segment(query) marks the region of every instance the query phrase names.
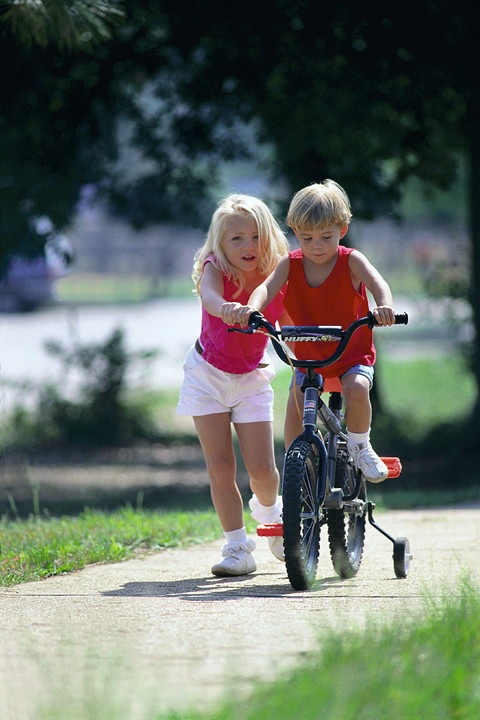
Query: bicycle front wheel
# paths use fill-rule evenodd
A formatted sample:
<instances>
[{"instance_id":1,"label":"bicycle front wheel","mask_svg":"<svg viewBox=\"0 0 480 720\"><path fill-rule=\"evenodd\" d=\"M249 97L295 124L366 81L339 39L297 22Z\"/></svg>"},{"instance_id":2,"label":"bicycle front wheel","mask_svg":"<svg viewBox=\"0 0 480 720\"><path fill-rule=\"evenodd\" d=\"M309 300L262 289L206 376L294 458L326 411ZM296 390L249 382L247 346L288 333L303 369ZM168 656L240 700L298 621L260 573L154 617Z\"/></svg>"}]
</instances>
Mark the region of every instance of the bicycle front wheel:
<instances>
[{"instance_id":1,"label":"bicycle front wheel","mask_svg":"<svg viewBox=\"0 0 480 720\"><path fill-rule=\"evenodd\" d=\"M283 518L285 562L289 580L294 590L307 590L315 581L319 556L320 538L320 505L319 500L320 492L318 474L320 458L317 446L304 440L298 439L289 448L285 458L282 493L283 497Z\"/></svg>"}]
</instances>

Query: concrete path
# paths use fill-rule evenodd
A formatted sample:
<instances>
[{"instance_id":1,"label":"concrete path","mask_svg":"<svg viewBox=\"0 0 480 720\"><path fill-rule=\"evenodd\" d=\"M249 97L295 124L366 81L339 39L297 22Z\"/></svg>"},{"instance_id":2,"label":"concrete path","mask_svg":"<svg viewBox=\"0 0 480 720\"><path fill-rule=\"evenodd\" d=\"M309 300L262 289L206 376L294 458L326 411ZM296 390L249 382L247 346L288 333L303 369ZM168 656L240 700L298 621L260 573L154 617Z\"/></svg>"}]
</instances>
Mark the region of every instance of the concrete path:
<instances>
[{"instance_id":1,"label":"concrete path","mask_svg":"<svg viewBox=\"0 0 480 720\"><path fill-rule=\"evenodd\" d=\"M364 560L357 578L343 582L334 575L328 554L326 532L323 536L318 581L310 592L294 592L289 585L283 566L269 554L265 539L259 537L256 555L258 570L254 575L232 579L217 579L210 574L210 565L218 559L221 541L182 550L169 550L118 564L91 566L81 571L0 591L0 720L34 720L58 718L76 720L117 718L151 720L164 710L208 709L232 693L246 694L258 680L269 681L282 676L320 644L322 630L346 632L370 622L404 622L423 610L426 593L436 598L451 592L457 578L465 571L477 583L480 571L480 509L474 506L458 509L376 513L377 522L394 536L408 536L414 556L408 580L397 580L393 574L392 545L368 525Z\"/></svg>"}]
</instances>

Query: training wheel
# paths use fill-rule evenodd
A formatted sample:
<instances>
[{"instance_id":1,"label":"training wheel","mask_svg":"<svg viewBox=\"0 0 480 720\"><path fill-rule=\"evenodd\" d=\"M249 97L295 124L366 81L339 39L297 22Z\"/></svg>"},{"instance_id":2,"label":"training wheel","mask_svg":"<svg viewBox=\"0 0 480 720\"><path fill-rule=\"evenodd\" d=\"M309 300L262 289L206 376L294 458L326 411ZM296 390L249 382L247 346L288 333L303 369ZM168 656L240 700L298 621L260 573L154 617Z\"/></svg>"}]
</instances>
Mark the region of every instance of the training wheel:
<instances>
[{"instance_id":1,"label":"training wheel","mask_svg":"<svg viewBox=\"0 0 480 720\"><path fill-rule=\"evenodd\" d=\"M408 576L410 562L413 557L410 552L410 545L409 540L405 537L401 537L394 540L393 558L394 566L394 571L397 578L404 579Z\"/></svg>"}]
</instances>

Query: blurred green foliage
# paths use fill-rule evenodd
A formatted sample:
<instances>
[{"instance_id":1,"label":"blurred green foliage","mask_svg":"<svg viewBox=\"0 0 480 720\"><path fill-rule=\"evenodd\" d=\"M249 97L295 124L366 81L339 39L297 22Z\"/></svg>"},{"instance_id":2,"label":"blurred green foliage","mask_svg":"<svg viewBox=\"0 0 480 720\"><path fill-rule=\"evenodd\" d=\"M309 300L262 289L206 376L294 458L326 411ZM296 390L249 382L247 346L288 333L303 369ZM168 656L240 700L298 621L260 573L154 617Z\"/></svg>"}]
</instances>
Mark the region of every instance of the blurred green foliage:
<instances>
[{"instance_id":1,"label":"blurred green foliage","mask_svg":"<svg viewBox=\"0 0 480 720\"><path fill-rule=\"evenodd\" d=\"M134 352L126 351L123 330L117 329L103 342L67 347L53 340L46 345L47 352L60 362L62 382L38 387L33 409L17 404L11 414L6 441L6 445L11 448L27 448L55 446L113 446L128 445L139 439L151 439L157 435L150 411L145 403L137 403L128 396L127 375L133 364L150 360L156 354L150 351ZM67 397L67 380L73 372L77 375L77 387L74 399Z\"/></svg>"}]
</instances>

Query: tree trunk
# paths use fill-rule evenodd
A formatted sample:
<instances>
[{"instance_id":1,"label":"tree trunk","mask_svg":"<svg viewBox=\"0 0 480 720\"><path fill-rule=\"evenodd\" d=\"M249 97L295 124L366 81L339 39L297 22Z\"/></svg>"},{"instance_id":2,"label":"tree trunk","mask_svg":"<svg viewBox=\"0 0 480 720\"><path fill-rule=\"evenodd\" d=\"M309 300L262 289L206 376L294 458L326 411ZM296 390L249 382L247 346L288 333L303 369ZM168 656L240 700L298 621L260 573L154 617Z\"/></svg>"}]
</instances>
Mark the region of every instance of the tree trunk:
<instances>
[{"instance_id":1,"label":"tree trunk","mask_svg":"<svg viewBox=\"0 0 480 720\"><path fill-rule=\"evenodd\" d=\"M468 204L469 208L469 227L472 251L471 266L471 292L470 296L473 314L474 332L472 364L472 370L476 381L477 391L476 401L470 418L468 438L467 439L468 449L479 452L480 440L480 397L479 393L480 387L480 97L476 97L471 106L469 116L470 161L469 192Z\"/></svg>"}]
</instances>

